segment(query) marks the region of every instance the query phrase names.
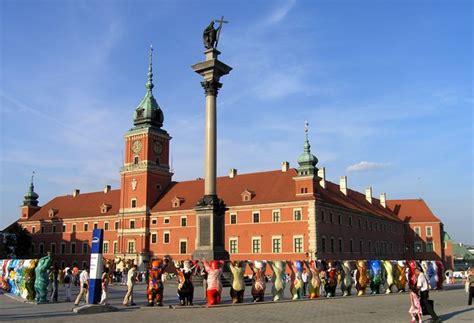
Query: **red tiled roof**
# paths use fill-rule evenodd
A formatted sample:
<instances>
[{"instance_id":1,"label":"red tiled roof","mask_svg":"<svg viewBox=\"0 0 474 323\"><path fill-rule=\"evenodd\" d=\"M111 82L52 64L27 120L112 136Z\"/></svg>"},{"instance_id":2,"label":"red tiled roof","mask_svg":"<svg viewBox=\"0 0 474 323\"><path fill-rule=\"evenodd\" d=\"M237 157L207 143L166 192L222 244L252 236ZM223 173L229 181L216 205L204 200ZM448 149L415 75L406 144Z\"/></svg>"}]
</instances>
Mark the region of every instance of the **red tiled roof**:
<instances>
[{"instance_id":1,"label":"red tiled roof","mask_svg":"<svg viewBox=\"0 0 474 323\"><path fill-rule=\"evenodd\" d=\"M423 199L407 199L405 200L388 200L387 203L388 207L403 221L408 220L411 222L441 222L432 212L428 206Z\"/></svg>"},{"instance_id":2,"label":"red tiled roof","mask_svg":"<svg viewBox=\"0 0 474 323\"><path fill-rule=\"evenodd\" d=\"M315 199L312 195L303 196L295 194L295 183L293 179L297 174L296 169L289 169L286 173L279 170L238 175L232 179L227 176L217 178L217 195L224 200L226 206L235 206L309 200ZM92 217L117 214L119 210L120 190L113 190L107 193L99 192L78 194L75 198L71 195L56 197L43 206L40 211L33 215L29 220L50 220L48 212L51 208L57 210L56 217L61 219L70 218ZM390 209L382 207L378 199L372 197L372 204L365 200L365 194L349 189L347 197L341 192L338 185L326 180L326 189L319 188L320 197L323 201L359 212L367 213L384 218L395 220L400 220ZM204 180L200 179L191 181L173 182L156 204L152 207L151 212L186 210L193 209L198 201L204 194ZM242 201L242 195L244 191L252 192L252 199L248 201ZM100 208L104 203L112 206L106 213L102 214ZM181 202L179 206L173 207L172 200L178 197Z\"/></svg>"},{"instance_id":3,"label":"red tiled roof","mask_svg":"<svg viewBox=\"0 0 474 323\"><path fill-rule=\"evenodd\" d=\"M58 210L54 217L59 219L74 218L113 215L118 213L120 201L120 190L116 190L112 190L106 193L102 191L99 192L85 193L80 194L75 197L71 195L61 196L56 197L41 207L41 209L32 216L28 221L51 220L48 210L53 209ZM105 213L101 213L101 207L103 203L110 205L112 207Z\"/></svg>"},{"instance_id":4,"label":"red tiled roof","mask_svg":"<svg viewBox=\"0 0 474 323\"><path fill-rule=\"evenodd\" d=\"M280 170L245 174L240 174L233 178L226 177L217 177L217 195L224 201L227 206L249 205L256 204L271 203L313 199L313 196L295 196L295 184L293 179L297 174L296 169L289 169L286 173ZM160 199L156 205L152 207L152 212L183 210L193 209L198 201L204 195L204 180L198 180L179 182L174 182L171 187ZM247 190L255 194L250 201L243 201L241 194ZM185 199L179 207L172 207L172 199L177 196Z\"/></svg>"},{"instance_id":5,"label":"red tiled roof","mask_svg":"<svg viewBox=\"0 0 474 323\"><path fill-rule=\"evenodd\" d=\"M393 220L399 220L397 216L389 209L383 207L378 199L372 197L372 204L366 200L365 194L349 189L347 189L347 196L340 191L340 186L326 180L326 189L320 189L320 195L323 200L329 203L345 207L357 211L371 214Z\"/></svg>"}]
</instances>

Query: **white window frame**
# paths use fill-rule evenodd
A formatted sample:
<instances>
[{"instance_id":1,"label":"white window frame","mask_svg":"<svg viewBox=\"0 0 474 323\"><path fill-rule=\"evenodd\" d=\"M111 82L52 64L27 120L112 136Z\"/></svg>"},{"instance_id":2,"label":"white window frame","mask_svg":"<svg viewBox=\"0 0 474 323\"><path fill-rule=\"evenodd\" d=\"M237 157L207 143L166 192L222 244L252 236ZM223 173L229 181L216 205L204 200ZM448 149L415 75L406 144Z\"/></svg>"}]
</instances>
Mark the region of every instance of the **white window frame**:
<instances>
[{"instance_id":1,"label":"white window frame","mask_svg":"<svg viewBox=\"0 0 474 323\"><path fill-rule=\"evenodd\" d=\"M112 244L113 248L113 253L115 254L119 252L118 241L113 241L113 246Z\"/></svg>"},{"instance_id":2,"label":"white window frame","mask_svg":"<svg viewBox=\"0 0 474 323\"><path fill-rule=\"evenodd\" d=\"M183 216L181 216L180 219L180 226L183 227L187 227L188 225L187 216L185 215ZM182 224L184 223L182 222L184 218L185 222L185 225L183 226Z\"/></svg>"},{"instance_id":3,"label":"white window frame","mask_svg":"<svg viewBox=\"0 0 474 323\"><path fill-rule=\"evenodd\" d=\"M110 252L109 245L109 241L103 241L103 244L102 249L104 254L109 254ZM107 247L107 248L105 247L106 245Z\"/></svg>"},{"instance_id":4,"label":"white window frame","mask_svg":"<svg viewBox=\"0 0 474 323\"><path fill-rule=\"evenodd\" d=\"M93 230L97 228L99 228L98 223L99 222L93 222Z\"/></svg>"},{"instance_id":5,"label":"white window frame","mask_svg":"<svg viewBox=\"0 0 474 323\"><path fill-rule=\"evenodd\" d=\"M171 235L170 231L164 231L163 234L163 244L169 244L171 240ZM165 235L168 234L168 242L165 241Z\"/></svg>"},{"instance_id":6,"label":"white window frame","mask_svg":"<svg viewBox=\"0 0 474 323\"><path fill-rule=\"evenodd\" d=\"M272 211L272 222L276 223L281 222L281 210L279 209L275 209L273 210ZM278 218L277 222L276 220L275 222L275 214L277 214Z\"/></svg>"},{"instance_id":7,"label":"white window frame","mask_svg":"<svg viewBox=\"0 0 474 323\"><path fill-rule=\"evenodd\" d=\"M151 223L152 225L156 225L157 223L157 218L155 217L156 218L152 218Z\"/></svg>"},{"instance_id":8,"label":"white window frame","mask_svg":"<svg viewBox=\"0 0 474 323\"><path fill-rule=\"evenodd\" d=\"M282 241L282 236L280 235L276 236L272 236L271 238L272 246L272 253L277 254L281 254L282 252L283 247L282 245L283 239ZM274 247L274 242L275 240L279 240L280 242L279 247L280 247L278 252L275 252Z\"/></svg>"},{"instance_id":9,"label":"white window frame","mask_svg":"<svg viewBox=\"0 0 474 323\"><path fill-rule=\"evenodd\" d=\"M89 232L89 229L88 222L84 222L83 225L83 232ZM87 225L87 230L85 230L86 228Z\"/></svg>"},{"instance_id":10,"label":"white window frame","mask_svg":"<svg viewBox=\"0 0 474 323\"><path fill-rule=\"evenodd\" d=\"M158 241L158 236L156 232L152 233L150 235L150 243L152 244L156 244ZM155 238L155 242L153 242L153 235Z\"/></svg>"},{"instance_id":11,"label":"white window frame","mask_svg":"<svg viewBox=\"0 0 474 323\"><path fill-rule=\"evenodd\" d=\"M261 254L262 252L262 244L261 240L262 240L260 236L256 237L251 237L251 253L254 254ZM255 252L254 249L254 241L259 241L259 252Z\"/></svg>"},{"instance_id":12,"label":"white window frame","mask_svg":"<svg viewBox=\"0 0 474 323\"><path fill-rule=\"evenodd\" d=\"M293 235L293 252L296 253L304 253L304 235ZM296 251L296 246L295 239L298 239L296 238L301 238L301 251Z\"/></svg>"},{"instance_id":13,"label":"white window frame","mask_svg":"<svg viewBox=\"0 0 474 323\"><path fill-rule=\"evenodd\" d=\"M131 254L132 253L136 253L136 245L135 240L127 240L127 253ZM130 243L132 243L133 247L133 251L130 251Z\"/></svg>"},{"instance_id":14,"label":"white window frame","mask_svg":"<svg viewBox=\"0 0 474 323\"><path fill-rule=\"evenodd\" d=\"M232 254L238 254L238 249L239 249L238 245L239 245L238 241L239 241L238 237L230 237L229 240L229 253ZM235 241L236 243L236 245L235 252L232 252L231 243L231 241Z\"/></svg>"},{"instance_id":15,"label":"white window frame","mask_svg":"<svg viewBox=\"0 0 474 323\"><path fill-rule=\"evenodd\" d=\"M229 224L234 225L238 224L238 218L237 213L233 213L235 212L231 213L230 212L229 219ZM232 216L235 216L235 223L232 223Z\"/></svg>"},{"instance_id":16,"label":"white window frame","mask_svg":"<svg viewBox=\"0 0 474 323\"><path fill-rule=\"evenodd\" d=\"M252 211L252 219L251 217L252 223L261 223L261 216L260 211ZM256 222L254 220L254 215L257 214L258 214L258 220L260 221Z\"/></svg>"},{"instance_id":17,"label":"white window frame","mask_svg":"<svg viewBox=\"0 0 474 323\"><path fill-rule=\"evenodd\" d=\"M105 221L104 224L104 231L109 231L110 227L109 221Z\"/></svg>"},{"instance_id":18,"label":"white window frame","mask_svg":"<svg viewBox=\"0 0 474 323\"><path fill-rule=\"evenodd\" d=\"M433 230L432 226L426 226L425 229L426 237L432 237L433 235ZM428 234L428 229L430 230L430 234Z\"/></svg>"},{"instance_id":19,"label":"white window frame","mask_svg":"<svg viewBox=\"0 0 474 323\"><path fill-rule=\"evenodd\" d=\"M137 202L137 198L131 198L130 203L130 208L137 208L138 206ZM133 202L135 202L135 206L133 206Z\"/></svg>"},{"instance_id":20,"label":"white window frame","mask_svg":"<svg viewBox=\"0 0 474 323\"><path fill-rule=\"evenodd\" d=\"M178 244L179 251L178 251L180 255L186 255L188 251L188 240L186 239L179 239L179 246ZM184 253L182 253L181 248L181 243L184 242L186 243L186 252Z\"/></svg>"},{"instance_id":21,"label":"white window frame","mask_svg":"<svg viewBox=\"0 0 474 323\"><path fill-rule=\"evenodd\" d=\"M434 254L435 250L435 242L431 240L430 240L426 242L426 252L433 252ZM432 247L432 250L428 250L428 244L430 243Z\"/></svg>"},{"instance_id":22,"label":"white window frame","mask_svg":"<svg viewBox=\"0 0 474 323\"><path fill-rule=\"evenodd\" d=\"M136 219L132 218L134 219L129 219L129 229L135 229L136 229ZM133 224L133 228L132 227L132 222Z\"/></svg>"},{"instance_id":23,"label":"white window frame","mask_svg":"<svg viewBox=\"0 0 474 323\"><path fill-rule=\"evenodd\" d=\"M299 222L303 220L302 208L294 208L293 211L293 221L295 221ZM296 214L299 210L300 215L300 219L298 221L296 218Z\"/></svg>"},{"instance_id":24,"label":"white window frame","mask_svg":"<svg viewBox=\"0 0 474 323\"><path fill-rule=\"evenodd\" d=\"M163 218L163 224L170 224L170 218L171 217L167 216Z\"/></svg>"}]
</instances>

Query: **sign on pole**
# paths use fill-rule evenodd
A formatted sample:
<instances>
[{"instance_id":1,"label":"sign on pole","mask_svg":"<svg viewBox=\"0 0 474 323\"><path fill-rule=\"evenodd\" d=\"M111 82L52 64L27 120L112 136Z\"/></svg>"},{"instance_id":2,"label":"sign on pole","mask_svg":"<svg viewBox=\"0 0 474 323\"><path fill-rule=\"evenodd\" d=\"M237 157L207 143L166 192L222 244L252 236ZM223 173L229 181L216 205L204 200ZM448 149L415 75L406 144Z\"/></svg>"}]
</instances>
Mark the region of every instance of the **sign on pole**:
<instances>
[{"instance_id":1,"label":"sign on pole","mask_svg":"<svg viewBox=\"0 0 474 323\"><path fill-rule=\"evenodd\" d=\"M92 236L91 256L90 263L90 276L89 291L89 295L88 304L97 304L100 302L101 294L101 279L103 268L102 258L103 238L103 229L94 229Z\"/></svg>"}]
</instances>

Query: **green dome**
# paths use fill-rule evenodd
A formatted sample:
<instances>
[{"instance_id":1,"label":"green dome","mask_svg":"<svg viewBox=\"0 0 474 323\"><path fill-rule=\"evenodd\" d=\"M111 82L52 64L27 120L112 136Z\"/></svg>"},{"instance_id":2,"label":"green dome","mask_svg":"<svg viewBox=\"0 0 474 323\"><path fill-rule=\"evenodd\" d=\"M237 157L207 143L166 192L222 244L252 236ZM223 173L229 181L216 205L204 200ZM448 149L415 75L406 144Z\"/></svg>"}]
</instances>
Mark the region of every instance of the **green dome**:
<instances>
[{"instance_id":1,"label":"green dome","mask_svg":"<svg viewBox=\"0 0 474 323\"><path fill-rule=\"evenodd\" d=\"M313 175L317 174L317 168L315 167L318 162L318 161L317 157L312 154L310 149L311 147L308 137L308 130L306 127L305 131L306 133L306 137L304 145L304 152L299 156L297 161L299 165L298 170L298 175L303 176Z\"/></svg>"},{"instance_id":2,"label":"green dome","mask_svg":"<svg viewBox=\"0 0 474 323\"><path fill-rule=\"evenodd\" d=\"M38 200L39 196L38 194L34 192L33 177L32 175L32 177L29 189L25 194L24 197L23 205L26 206L37 206L38 204Z\"/></svg>"}]
</instances>

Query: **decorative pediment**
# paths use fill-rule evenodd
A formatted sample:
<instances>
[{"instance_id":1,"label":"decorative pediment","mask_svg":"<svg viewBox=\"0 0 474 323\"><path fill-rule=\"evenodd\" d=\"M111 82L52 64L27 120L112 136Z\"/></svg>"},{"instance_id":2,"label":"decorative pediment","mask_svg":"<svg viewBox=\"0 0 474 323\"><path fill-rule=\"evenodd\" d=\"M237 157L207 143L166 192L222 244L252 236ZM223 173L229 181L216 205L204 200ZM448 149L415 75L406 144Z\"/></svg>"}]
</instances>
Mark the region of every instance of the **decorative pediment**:
<instances>
[{"instance_id":1,"label":"decorative pediment","mask_svg":"<svg viewBox=\"0 0 474 323\"><path fill-rule=\"evenodd\" d=\"M172 207L174 208L179 207L184 203L185 199L182 197L175 196L171 201L172 203Z\"/></svg>"},{"instance_id":2,"label":"decorative pediment","mask_svg":"<svg viewBox=\"0 0 474 323\"><path fill-rule=\"evenodd\" d=\"M55 216L58 212L58 210L53 208L50 208L48 211L48 216L51 218Z\"/></svg>"},{"instance_id":3,"label":"decorative pediment","mask_svg":"<svg viewBox=\"0 0 474 323\"><path fill-rule=\"evenodd\" d=\"M110 210L112 206L109 204L107 204L103 203L100 207L100 212L103 214L108 212L108 210Z\"/></svg>"},{"instance_id":4,"label":"decorative pediment","mask_svg":"<svg viewBox=\"0 0 474 323\"><path fill-rule=\"evenodd\" d=\"M242 201L251 201L254 196L255 196L255 192L251 191L247 189L246 189L241 193Z\"/></svg>"}]
</instances>

